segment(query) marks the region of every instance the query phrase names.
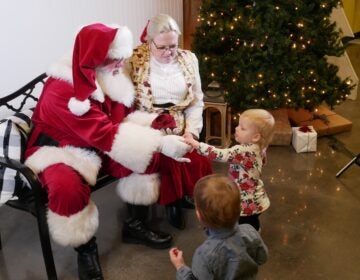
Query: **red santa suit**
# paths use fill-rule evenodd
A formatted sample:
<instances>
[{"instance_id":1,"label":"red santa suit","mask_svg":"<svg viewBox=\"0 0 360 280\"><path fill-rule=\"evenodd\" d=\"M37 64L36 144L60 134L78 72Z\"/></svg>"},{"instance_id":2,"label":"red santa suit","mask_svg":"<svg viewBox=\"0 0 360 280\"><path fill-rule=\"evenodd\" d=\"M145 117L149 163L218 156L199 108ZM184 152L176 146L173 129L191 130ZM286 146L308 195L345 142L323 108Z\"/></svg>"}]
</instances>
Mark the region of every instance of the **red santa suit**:
<instances>
[{"instance_id":1,"label":"red santa suit","mask_svg":"<svg viewBox=\"0 0 360 280\"><path fill-rule=\"evenodd\" d=\"M110 28L101 24L84 27L78 34L75 43L72 58L65 58L52 66L48 72L49 76L33 115L34 130L29 141L26 153L26 164L37 173L48 194L49 204L48 221L50 233L55 241L62 245L78 246L87 242L95 233L98 227L98 210L90 198L90 186L95 184L98 174L103 171L120 178L118 190L123 200L135 205L149 205L157 201L159 193L159 178L157 173L160 160L162 156L159 151L175 158L185 154L187 146L178 139L165 138L159 131L140 121L137 123L128 121L127 116L133 112L134 89L130 78L122 68L112 75L103 75L101 66L109 59L121 59L129 57L132 53L132 35L126 27ZM142 119L142 114L135 113L135 119ZM156 119L154 114L151 120Z\"/></svg>"}]
</instances>

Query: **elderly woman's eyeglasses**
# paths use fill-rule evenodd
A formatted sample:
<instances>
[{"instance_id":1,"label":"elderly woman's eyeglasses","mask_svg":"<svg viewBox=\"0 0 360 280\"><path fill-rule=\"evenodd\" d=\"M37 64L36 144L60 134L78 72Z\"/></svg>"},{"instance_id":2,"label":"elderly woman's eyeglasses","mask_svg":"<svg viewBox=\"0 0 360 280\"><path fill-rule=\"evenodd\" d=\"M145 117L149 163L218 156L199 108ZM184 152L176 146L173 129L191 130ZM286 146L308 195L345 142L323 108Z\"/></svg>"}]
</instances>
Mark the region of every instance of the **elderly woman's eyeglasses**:
<instances>
[{"instance_id":1,"label":"elderly woman's eyeglasses","mask_svg":"<svg viewBox=\"0 0 360 280\"><path fill-rule=\"evenodd\" d=\"M159 46L152 40L153 43L157 50L162 51L160 52L165 52L167 50L172 51L176 50L178 46L177 44L173 44L168 46Z\"/></svg>"}]
</instances>

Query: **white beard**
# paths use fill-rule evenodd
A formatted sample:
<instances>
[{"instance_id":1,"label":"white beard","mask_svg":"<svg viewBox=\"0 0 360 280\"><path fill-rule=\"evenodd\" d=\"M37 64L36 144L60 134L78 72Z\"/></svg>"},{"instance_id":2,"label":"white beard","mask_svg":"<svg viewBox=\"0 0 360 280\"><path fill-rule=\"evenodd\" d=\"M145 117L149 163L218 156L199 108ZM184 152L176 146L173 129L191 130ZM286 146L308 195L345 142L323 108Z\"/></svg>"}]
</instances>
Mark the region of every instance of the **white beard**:
<instances>
[{"instance_id":1,"label":"white beard","mask_svg":"<svg viewBox=\"0 0 360 280\"><path fill-rule=\"evenodd\" d=\"M105 70L104 68L98 68L96 72L96 78L100 86L102 91L112 100L123 104L127 107L131 107L134 101L135 95L135 89L129 74L123 67L119 69L117 74L113 75L112 71Z\"/></svg>"}]
</instances>

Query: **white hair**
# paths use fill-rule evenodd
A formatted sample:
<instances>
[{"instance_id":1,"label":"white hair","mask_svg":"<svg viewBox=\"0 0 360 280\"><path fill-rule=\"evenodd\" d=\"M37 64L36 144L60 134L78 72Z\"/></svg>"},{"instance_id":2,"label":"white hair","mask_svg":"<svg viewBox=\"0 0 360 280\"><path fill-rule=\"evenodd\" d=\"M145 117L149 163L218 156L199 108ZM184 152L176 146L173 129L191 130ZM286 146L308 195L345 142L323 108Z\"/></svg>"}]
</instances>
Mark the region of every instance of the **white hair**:
<instances>
[{"instance_id":1,"label":"white hair","mask_svg":"<svg viewBox=\"0 0 360 280\"><path fill-rule=\"evenodd\" d=\"M166 14L158 14L150 19L147 29L147 38L146 36L147 41L150 41L154 39L154 37L162 33L173 31L179 35L181 35L181 33L178 25L176 21L170 16Z\"/></svg>"}]
</instances>

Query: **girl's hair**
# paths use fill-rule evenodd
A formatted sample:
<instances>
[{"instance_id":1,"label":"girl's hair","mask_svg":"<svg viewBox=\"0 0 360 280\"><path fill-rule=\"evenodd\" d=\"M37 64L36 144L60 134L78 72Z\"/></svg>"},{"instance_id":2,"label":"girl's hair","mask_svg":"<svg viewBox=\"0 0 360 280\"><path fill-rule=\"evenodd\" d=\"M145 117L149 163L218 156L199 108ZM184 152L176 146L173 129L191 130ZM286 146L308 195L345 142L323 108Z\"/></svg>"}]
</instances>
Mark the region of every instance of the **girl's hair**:
<instances>
[{"instance_id":1,"label":"girl's hair","mask_svg":"<svg viewBox=\"0 0 360 280\"><path fill-rule=\"evenodd\" d=\"M179 36L181 33L178 25L176 21L170 16L166 14L158 14L150 19L149 23L147 27L147 34L146 38L148 42L149 42L154 39L154 37L161 33L164 33L172 31L176 32Z\"/></svg>"},{"instance_id":2,"label":"girl's hair","mask_svg":"<svg viewBox=\"0 0 360 280\"><path fill-rule=\"evenodd\" d=\"M273 116L267 111L263 109L248 109L243 112L240 116L240 117L244 117L248 118L257 129L261 136L261 138L258 144L259 144L260 148L263 149L267 147L271 141L273 136L274 130L275 121Z\"/></svg>"},{"instance_id":3,"label":"girl's hair","mask_svg":"<svg viewBox=\"0 0 360 280\"><path fill-rule=\"evenodd\" d=\"M227 176L220 174L212 174L202 178L196 183L194 191L194 198L197 211L200 215L201 221L206 227L215 229L224 228L232 228L238 220L240 215L240 193L236 184Z\"/></svg>"}]
</instances>

